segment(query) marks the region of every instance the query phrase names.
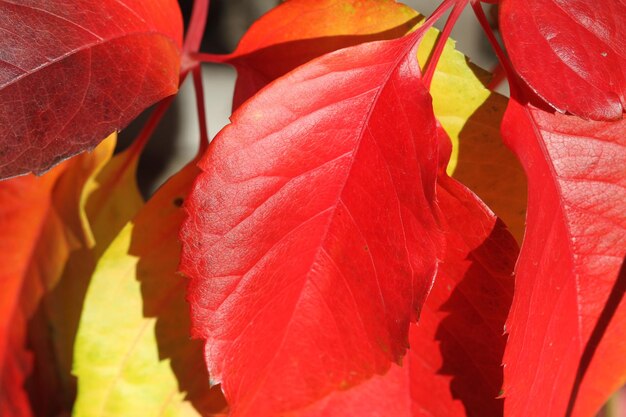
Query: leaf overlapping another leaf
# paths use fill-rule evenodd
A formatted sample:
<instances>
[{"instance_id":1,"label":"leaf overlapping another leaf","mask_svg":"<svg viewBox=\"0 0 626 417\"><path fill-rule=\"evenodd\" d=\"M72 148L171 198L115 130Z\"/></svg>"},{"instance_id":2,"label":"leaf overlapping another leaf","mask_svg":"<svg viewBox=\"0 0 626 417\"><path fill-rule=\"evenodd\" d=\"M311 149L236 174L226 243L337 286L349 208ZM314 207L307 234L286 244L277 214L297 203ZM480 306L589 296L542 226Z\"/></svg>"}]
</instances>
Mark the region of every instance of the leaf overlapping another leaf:
<instances>
[{"instance_id":1,"label":"leaf overlapping another leaf","mask_svg":"<svg viewBox=\"0 0 626 417\"><path fill-rule=\"evenodd\" d=\"M310 60L337 49L374 40L380 40L401 36L425 21L415 10L394 1L326 0L312 3L306 0L292 0L282 4L260 18L243 37L235 52L218 60L235 66L238 74L235 87L234 110L269 83ZM523 234L526 202L526 182L524 173L514 155L501 142L499 127L506 105L506 98L485 88L489 76L487 72L469 63L467 58L454 49L454 41L449 40L444 49L430 88L435 115L454 143L448 170L481 197L510 228L520 242ZM437 29L429 29L418 48L418 58L423 67L428 62L438 36Z\"/></svg>"},{"instance_id":2,"label":"leaf overlapping another leaf","mask_svg":"<svg viewBox=\"0 0 626 417\"><path fill-rule=\"evenodd\" d=\"M504 109L505 102L503 98L491 94L482 86L487 76L478 69L470 67L464 57L453 49L453 44L445 47L442 69L436 72L432 88L435 104L435 110L446 128L450 131L455 143L455 163L451 165L450 170L458 169L461 176L472 181L482 193L486 195L515 227L519 237L523 226L525 183L522 172L512 154L499 143L499 134L497 125ZM295 24L305 16L312 15L327 22L338 15L339 20L344 19L352 25L363 25L364 19L351 21L356 13L346 13L346 8L361 14L371 12L374 3L380 8L383 3L388 9L385 14L394 14L399 18L411 17L411 22L418 22L419 18L417 14L394 2L367 2L331 1L318 6L307 3L304 14L304 2L293 1L283 4L260 20L245 37L237 51L225 61L233 63L238 68L239 76L237 82L240 103L249 97L245 93L251 94L284 73L303 63L297 60L281 60L281 66L272 66L266 60L264 65L269 66L268 71L261 71L263 76L248 76L260 70L254 65L256 57L271 52L278 57L302 57L305 53L310 59L324 52L314 49L298 48L299 43L309 39L324 40L323 45L336 47L345 46L341 42L347 39L358 40L339 36L322 37L327 32L334 35L332 25L328 24L315 26L310 30L306 24ZM373 394L379 390L396 389L396 394L407 391L408 386L394 382L384 377L374 377L356 388L346 391L347 398L356 398L351 403L350 412L357 412L366 415L377 415L386 407L391 406L391 410L401 410L406 413L410 412L410 407L406 408L408 397L401 401L394 393L391 400L383 399L380 394L376 400L370 399L359 408L354 408L356 401L362 401L364 393ZM198 192L211 192L210 186L217 190L223 189L225 183L221 179L225 172L233 172L244 161L250 162L253 154L259 154L258 159L272 158L272 144L260 152L243 148L242 156L232 157L239 152L220 151L204 164L211 173L210 185L205 183L207 175L203 174L196 185ZM225 296L210 295L212 286L202 286L197 292L202 294L192 296L198 304L214 306L218 309L226 310L223 305L228 304L228 311L234 312L238 305L246 305L239 299L231 302L227 294L233 294L232 298L257 296L263 289L263 278L259 276L254 277L257 283L247 284L260 287L249 294L237 288L237 277L221 277L225 284L217 286L218 292L223 292L228 299L224 302L219 300ZM246 141L254 144L254 123L262 123L274 114L257 110L253 116L243 120L243 128L237 112L233 120L233 129L236 125L241 138L237 134L225 135L229 141ZM311 405L303 410L285 411L280 415L299 415L303 413L318 413L321 409L341 413L343 409L337 405L329 406L328 404L344 404L343 392L329 393L329 397ZM499 388L497 380L501 382L500 361L504 341L496 329L497 337L493 344L494 348L499 346L501 352L489 357L491 369L494 369L493 389L483 391L483 398L489 404L495 397ZM470 366L453 366L450 372L457 377L465 378L456 388L456 392L470 393L477 387L468 382L469 375L477 376ZM195 219L189 221L192 227L202 230L211 221L222 223L225 216L205 218L207 214L197 207L191 207L192 215L202 217L200 225ZM427 39L420 43L419 51L420 59L425 63L434 44L436 36L434 32L428 32ZM282 381L282 388L278 384L264 395L280 403L284 391L290 388L290 383ZM268 169L273 169L271 166L284 160L301 159L294 153L286 153L281 145L276 150L280 154L273 157L275 162L268 162ZM207 197L213 206L232 203L232 192L223 193L218 192L216 196ZM287 107L302 100L303 94L297 99L290 100L283 97L284 94L277 91L269 96L274 97L273 103ZM291 16L291 30L286 34L276 29L275 20ZM431 357L438 354L436 343L432 343L433 338L423 334L421 339L415 342L429 346ZM501 297L502 307L496 316L502 329L510 295ZM447 401L442 402L443 407L453 401L449 395L449 379L443 378L438 381L442 395L448 394ZM245 193L257 187L238 180L232 186L233 191L240 187L240 193ZM258 183L266 183L274 187L273 182L279 183L276 187L281 187L281 177L263 174L267 177ZM206 349L221 349L223 344L229 345L230 341L225 342L209 340ZM211 367L211 361L221 361L220 356L230 355L226 350L219 353L209 353L208 359ZM246 369L249 365L240 364L241 356L233 356L233 362L229 361L228 366ZM436 370L431 368L421 376L425 379L430 378L434 381L441 377L436 375ZM246 233L266 233L262 225L253 230L251 225L245 224ZM490 160L474 156L477 147L479 152L490 152L495 156ZM194 269L192 275L197 281L200 275L195 270L202 260L196 258L190 263ZM238 245L234 242L228 242L227 256L232 256ZM190 247L199 247L197 235L185 237L190 241ZM230 215L240 216L240 211L250 213L252 206L234 210ZM239 250L245 257L246 246L252 243L247 239L242 241ZM274 90L284 79L280 78L267 88L266 92ZM457 158L459 137L463 138L463 150ZM220 262L227 263L227 258L218 260L209 255L213 266ZM431 321L433 327L442 318L435 314ZM257 322L249 324L244 330L254 332L253 326L257 326ZM209 250L218 254L222 247L218 244ZM278 137L271 135L262 142L271 143ZM491 334L492 330L478 329L477 334ZM219 159L227 154L229 159L227 166ZM232 389L225 385L226 396L240 387ZM510 287L510 268L504 274ZM311 150L305 147L306 159L311 154ZM270 210L264 210L262 217L271 215ZM212 371L212 377L220 380L220 375ZM471 354L476 354L481 348L470 349ZM255 413L262 412L256 404L253 409ZM281 36L286 36L289 41L281 42ZM462 406L457 403L455 410L463 410ZM258 106L264 110L270 106L266 104ZM511 253L515 253L515 244L510 247ZM497 415L498 406L496 405L492 414ZM226 324L230 318L219 318ZM392 366L391 374L399 372ZM298 149L300 144L288 144ZM252 384L253 377L249 377L247 383ZM240 398L234 398L236 408ZM298 375L297 370L292 368L293 375ZM234 149L227 144L221 145L229 149ZM213 329L220 325L208 324ZM240 53L248 47L247 54ZM257 106L255 97L251 102ZM310 90L319 93L316 87ZM307 65L295 71L302 71ZM473 396L465 394L465 399ZM485 110L479 109L484 104ZM272 68L281 70L273 72ZM380 25L386 23L382 19ZM450 95L459 99L451 99ZM243 108L247 110L248 103ZM210 317L212 312L206 312ZM216 370L217 364L211 370ZM400 370L400 375L406 371ZM246 415L245 410L240 415ZM292 12L299 9L299 13ZM389 133L390 139L394 135ZM231 159L234 165L230 166ZM263 47L257 45L268 45Z\"/></svg>"},{"instance_id":3,"label":"leaf overlapping another leaf","mask_svg":"<svg viewBox=\"0 0 626 417\"><path fill-rule=\"evenodd\" d=\"M191 303L193 334L206 340L206 356L212 378L220 381L235 417L253 411L257 416L272 415L304 406L337 389L346 388L388 369L391 362L400 360L406 348L409 322L421 307L436 271L440 237L433 213L438 154L436 127L429 96L421 83L414 53L415 35L395 40L366 44L337 51L313 61L275 82L233 114L233 123L220 133L199 166L203 169L186 204L190 214L181 231L183 246L181 269L191 278L188 297Z\"/></svg>"},{"instance_id":4,"label":"leaf overlapping another leaf","mask_svg":"<svg viewBox=\"0 0 626 417\"><path fill-rule=\"evenodd\" d=\"M438 195L447 250L433 288L424 306L418 324L411 323L409 339L411 347L401 366L393 365L385 375L376 375L351 389L334 392L305 408L284 414L287 417L318 417L331 415L373 417L392 416L397 417L460 416L502 416L503 401L498 396L502 380L501 360L506 338L502 332L512 297L513 284L512 273L518 251L516 243L504 226L471 191L449 177L442 171L439 178ZM442 132L441 141L449 141ZM443 155L442 166L448 163Z\"/></svg>"},{"instance_id":5,"label":"leaf overlapping another leaf","mask_svg":"<svg viewBox=\"0 0 626 417\"><path fill-rule=\"evenodd\" d=\"M73 359L73 347L79 320L82 313L84 296L95 266L105 249L126 223L144 203L136 185L136 171L142 144L137 143L118 155L113 155L115 140L110 140L106 149L97 147L104 154L89 176L73 171L74 178L65 186L81 196L74 208L73 221L80 224L76 227L84 237L82 244L71 252L65 263L58 284L43 297L37 312L37 319L40 323L40 329L33 331L35 341L31 343L37 351L35 357L39 364L53 363L56 368L55 378L60 378L63 394L68 408L72 405L76 395L76 380L71 374Z\"/></svg>"},{"instance_id":6,"label":"leaf overlapping another leaf","mask_svg":"<svg viewBox=\"0 0 626 417\"><path fill-rule=\"evenodd\" d=\"M167 182L150 200L132 221L128 222L100 259L90 282L76 340L73 373L77 376L79 389L73 416L79 417L113 416L126 415L157 416L167 415L180 416L216 415L225 405L217 387L210 392L208 373L203 367L202 343L189 341L189 318L184 296L184 279L176 273L179 260L179 244L176 237L183 215L180 205L199 170L193 165L189 165Z\"/></svg>"},{"instance_id":7,"label":"leaf overlapping another leaf","mask_svg":"<svg viewBox=\"0 0 626 417\"><path fill-rule=\"evenodd\" d=\"M3 292L0 305L3 309L2 316L5 320L0 328L3 344L0 366L2 370L2 397L0 401L3 416L27 416L33 413L52 413L69 406L63 381L57 379L58 372L54 370L55 364L48 362L49 339L47 323L43 323L44 333L30 332L42 323L44 319L39 312L42 301L57 286L63 275L66 265L73 252L89 246L89 239L84 231L80 213L84 187L110 157L116 140L112 137L104 142L92 153L86 154L63 164L41 177L27 176L0 182L3 226L1 259ZM32 409L27 395L34 395L41 398ZM47 355L38 359L37 354ZM28 393L25 385L28 378Z\"/></svg>"},{"instance_id":8,"label":"leaf overlapping another leaf","mask_svg":"<svg viewBox=\"0 0 626 417\"><path fill-rule=\"evenodd\" d=\"M447 172L474 192L503 221L520 243L524 232L526 205L526 177L516 157L502 142L500 131L500 124L506 108L507 100L504 96L488 90L485 86L490 77L489 73L469 62L468 58L454 48L455 44L454 40L448 40L438 63L430 88L435 116L451 140L452 148L447 167ZM432 28L425 35L418 49L418 60L424 66L428 62L438 36L438 31Z\"/></svg>"},{"instance_id":9,"label":"leaf overlapping another leaf","mask_svg":"<svg viewBox=\"0 0 626 417\"><path fill-rule=\"evenodd\" d=\"M71 409L75 395L75 382L71 376L72 350L76 327L82 309L84 292L98 255L142 202L135 185L135 169L139 154L132 148L112 158L116 138L112 137L102 142L92 153L86 153L66 162L37 181L30 176L8 180L0 184L11 191L13 183L20 184L21 193L36 195L47 192L47 202L43 201L30 209L47 210L39 224L36 217L28 220L29 225L40 225L40 234L31 240L23 240L23 234L2 236L8 242L14 240L32 245L32 251L22 251L19 244L13 244L3 252L3 256L23 256L23 274L6 277L3 282L19 282L19 293L8 293L6 297L18 297L19 315L23 320L10 328L13 333L20 334L11 347L11 355L30 358L19 379L3 380L3 392L18 392L36 399L17 414L6 415L55 414ZM2 195L3 209L15 212L21 205L7 195ZM46 178L54 179L56 174L57 178L50 185L51 189L41 186ZM32 181L34 188L23 187L25 181ZM3 300L2 305L13 305ZM8 313L7 318L15 316Z\"/></svg>"},{"instance_id":10,"label":"leaf overlapping another leaf","mask_svg":"<svg viewBox=\"0 0 626 417\"><path fill-rule=\"evenodd\" d=\"M419 322L411 324L409 336L410 348L401 366L395 365L383 376L377 375L350 390L334 392L311 406L287 415L291 417L354 416L371 417L418 417L441 416L451 417L482 416L502 417L503 401L498 396L502 380L501 361L506 339L503 329L512 297L513 284L512 273L518 251L516 243L504 226L483 204L477 197L458 182L442 174L439 179L438 196L442 214L446 250L432 290L423 308Z\"/></svg>"},{"instance_id":11,"label":"leaf overlapping another leaf","mask_svg":"<svg viewBox=\"0 0 626 417\"><path fill-rule=\"evenodd\" d=\"M237 108L269 83L296 68L326 53L365 42L397 38L407 33L423 18L412 9L393 0L321 0L313 2L306 0L291 0L280 5L263 16L253 24L243 37L234 52L226 56L219 57L219 61L232 65L238 70L233 102L233 110Z\"/></svg>"},{"instance_id":12,"label":"leaf overlapping another leaf","mask_svg":"<svg viewBox=\"0 0 626 417\"><path fill-rule=\"evenodd\" d=\"M473 417L499 417L503 415L503 401L499 396L503 378L502 359L506 342L504 327L513 296L513 270L518 253L517 243L502 222L484 204L478 197L460 183L444 174L439 177L438 196L446 242L446 254L441 263L440 269L419 321L411 331L411 348L407 359L413 405L412 417L444 416Z\"/></svg>"},{"instance_id":13,"label":"leaf overlapping another leaf","mask_svg":"<svg viewBox=\"0 0 626 417\"><path fill-rule=\"evenodd\" d=\"M421 20L414 11L392 1L290 0L255 24L236 52L221 59L238 67L239 77L235 103L242 105L202 161L182 235L184 243L182 269L190 276L189 291L194 335L205 339L205 356L214 380L222 383L234 415L313 417L332 415L387 416L501 416L502 400L496 399L501 382L502 326L511 297L511 271L517 251L511 236L477 197L442 172L448 146L438 122L451 134L455 152L448 170L482 196L520 237L523 225L524 181L509 152L495 143L504 100L481 87L486 76L447 47L431 86L435 112L421 80L413 42L423 35L418 54L423 64L433 47L435 32L413 34L397 40L360 44L364 41L403 35ZM98 263L83 314L75 365L81 387L75 415L192 415L217 413L205 372L191 372L201 362L199 345L187 342L181 284L173 273L179 247L172 237L182 218L178 202L197 170L187 166L129 223L141 203L131 183L138 154L125 154L100 171L91 165L51 180L35 191L30 177L15 182L45 209L67 193L73 195L61 222L29 207L41 224L18 221L28 235L49 233L54 239L33 243L4 237L1 243L53 255L42 280L45 296L18 283L42 262L18 262L0 306L11 310L21 295L30 324L0 331L11 335L11 344L0 346L0 412L32 415L22 383L30 372L30 390L53 400L35 403L42 410L67 411L72 400L71 349L85 289ZM626 127L622 121L597 122L551 113L519 100L515 91L504 124L507 140L526 168L531 183L528 228L518 265L515 303L507 324L512 337L506 352L505 415L590 416L609 394L626 380L625 343L626 171ZM518 71L534 90L557 108L596 119L618 119L623 109L623 56L618 53L621 27L582 29L581 21L621 22L622 15L607 17L607 11L623 8L618 0L596 13L577 0L568 12L558 0L515 7L515 0L504 0L504 36ZM32 136L51 140L52 154L5 148L9 176L29 166L44 170L67 144L39 128L52 125L48 110L61 101L55 83L38 98ZM535 67L528 70L529 56L518 48L527 39L540 39L538 49L569 87L560 97ZM589 44L612 47L598 67L561 68L590 53ZM544 32L552 16L585 42ZM163 2L135 3L165 28ZM152 51L177 51L174 30ZM172 80L176 63L168 59L158 78ZM119 305L114 324L103 319L112 305ZM6 1L2 6L10 15L22 7ZM79 27L62 35L83 40ZM35 355L29 357L22 345L27 336ZM581 100L581 80L593 93ZM312 27L295 24L300 18L315 22ZM71 133L71 123L61 125L60 134ZM529 21L529 10L535 12L539 25ZM86 181L86 171L100 174ZM59 375L46 379L52 367ZM110 1L113 11L123 3ZM26 20L40 12L31 9Z\"/></svg>"},{"instance_id":14,"label":"leaf overlapping another leaf","mask_svg":"<svg viewBox=\"0 0 626 417\"><path fill-rule=\"evenodd\" d=\"M28 416L32 415L32 410L23 386L32 368L32 360L25 348L27 326L27 322L42 292L45 291L44 284L34 277L33 282L29 282L29 271L41 234L45 234L44 225L50 213L52 188L66 166L60 166L43 177L27 176L0 183L0 198L2 202L0 216L3 232L0 236L0 352L0 414L9 417ZM60 240L63 236L54 234L50 238Z\"/></svg>"}]
</instances>

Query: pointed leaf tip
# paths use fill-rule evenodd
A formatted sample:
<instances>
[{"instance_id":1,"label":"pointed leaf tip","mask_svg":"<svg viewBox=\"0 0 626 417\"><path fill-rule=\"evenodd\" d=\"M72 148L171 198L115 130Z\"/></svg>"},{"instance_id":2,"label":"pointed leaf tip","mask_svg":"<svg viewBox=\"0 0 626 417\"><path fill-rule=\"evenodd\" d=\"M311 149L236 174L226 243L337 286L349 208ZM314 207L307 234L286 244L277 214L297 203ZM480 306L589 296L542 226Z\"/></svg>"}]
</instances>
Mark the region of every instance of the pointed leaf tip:
<instances>
[{"instance_id":1,"label":"pointed leaf tip","mask_svg":"<svg viewBox=\"0 0 626 417\"><path fill-rule=\"evenodd\" d=\"M438 166L437 131L430 98L422 84L412 36L396 40L376 42L344 49L316 59L280 79L242 106L232 117L233 123L220 133L199 166L203 169L186 204L190 215L180 232L183 245L181 269L191 278L188 291L194 335L206 340L206 353L211 375L221 382L234 416L242 416L254 410L255 416L271 416L307 405L332 391L344 389L376 374L386 372L392 362L398 362L406 351L409 323L420 309L436 272L441 236L436 223L435 182Z\"/></svg>"}]
</instances>

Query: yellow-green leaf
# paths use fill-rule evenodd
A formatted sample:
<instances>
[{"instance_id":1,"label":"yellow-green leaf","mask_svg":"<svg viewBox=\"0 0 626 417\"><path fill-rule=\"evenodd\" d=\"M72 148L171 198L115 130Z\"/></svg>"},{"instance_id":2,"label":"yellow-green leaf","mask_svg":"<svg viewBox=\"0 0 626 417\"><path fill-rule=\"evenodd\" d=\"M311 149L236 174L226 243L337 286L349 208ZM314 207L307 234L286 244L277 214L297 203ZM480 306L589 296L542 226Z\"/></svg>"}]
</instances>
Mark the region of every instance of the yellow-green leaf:
<instances>
[{"instance_id":1,"label":"yellow-green leaf","mask_svg":"<svg viewBox=\"0 0 626 417\"><path fill-rule=\"evenodd\" d=\"M127 222L137 213L144 203L136 184L136 173L142 147L135 144L127 150L113 157L86 185L81 200L81 207L85 221L85 228L91 236L95 253L98 258Z\"/></svg>"},{"instance_id":2,"label":"yellow-green leaf","mask_svg":"<svg viewBox=\"0 0 626 417\"><path fill-rule=\"evenodd\" d=\"M215 415L226 406L218 388L210 389L202 352L202 342L190 340L188 309L185 299L185 279L176 273L180 250L177 236L184 214L180 206L198 171L194 164L190 164L166 183L116 238L99 261L88 290L78 332L75 348L74 374L78 377L79 390L73 417L138 416L146 417Z\"/></svg>"},{"instance_id":3,"label":"yellow-green leaf","mask_svg":"<svg viewBox=\"0 0 626 417\"><path fill-rule=\"evenodd\" d=\"M74 168L66 173L55 187L55 205L63 207L64 215L63 227L75 237L76 243L66 255L65 262L56 264L57 282L43 297L39 303L30 324L30 344L35 352L35 368L39 370L54 367L54 373L39 376L42 386L53 383L60 387L55 397L63 405L63 409L70 409L76 393L76 382L71 373L74 340L82 308L86 289L98 259L119 231L143 204L135 179L140 147L132 146L126 151L113 156L116 140L115 134L90 153L71 160Z\"/></svg>"}]
</instances>

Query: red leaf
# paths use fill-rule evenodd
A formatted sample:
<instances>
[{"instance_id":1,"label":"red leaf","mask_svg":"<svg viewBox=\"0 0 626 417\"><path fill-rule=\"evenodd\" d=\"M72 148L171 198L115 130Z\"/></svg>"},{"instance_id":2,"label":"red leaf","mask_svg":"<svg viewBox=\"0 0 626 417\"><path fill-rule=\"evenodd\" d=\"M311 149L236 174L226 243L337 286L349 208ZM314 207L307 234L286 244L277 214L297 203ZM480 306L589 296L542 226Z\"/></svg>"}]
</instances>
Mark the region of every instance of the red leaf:
<instances>
[{"instance_id":1,"label":"red leaf","mask_svg":"<svg viewBox=\"0 0 626 417\"><path fill-rule=\"evenodd\" d=\"M422 305L436 271L439 235L433 214L438 155L436 129L430 98L422 84L414 50L419 33L397 40L371 43L338 51L315 60L273 83L233 115L233 124L223 130L200 165L204 172L199 176L187 205L190 215L182 228L182 271L191 277L188 298L191 303L193 335L206 339L206 356L211 376L221 383L234 415L270 416L304 406L335 390L347 388L377 373L383 373L406 352L409 322Z\"/></svg>"},{"instance_id":2,"label":"red leaf","mask_svg":"<svg viewBox=\"0 0 626 417\"><path fill-rule=\"evenodd\" d=\"M411 387L408 365L401 367L394 363L385 375L375 375L370 379L348 390L333 392L321 400L304 409L283 415L285 417L317 417L340 416L379 417L387 416L400 417L415 417L412 410ZM412 353L410 349L404 362L411 363ZM415 328L415 324L410 325L411 334ZM446 414L440 417L448 417Z\"/></svg>"},{"instance_id":3,"label":"red leaf","mask_svg":"<svg viewBox=\"0 0 626 417\"><path fill-rule=\"evenodd\" d=\"M365 42L397 38L407 33L417 23L419 16L414 10L400 3L375 0L320 0L313 2L309 0L291 0L280 5L255 22L241 40L235 51L225 61L237 68L238 76L234 93L233 109L237 108L245 101L267 84L299 66L326 53Z\"/></svg>"},{"instance_id":4,"label":"red leaf","mask_svg":"<svg viewBox=\"0 0 626 417\"><path fill-rule=\"evenodd\" d=\"M567 111L585 118L608 120L621 118L626 102L626 60L624 40L626 36L626 4L621 0L608 0L598 3L582 0L502 0L500 6L500 25L503 38L512 62L516 70L536 93L561 112Z\"/></svg>"},{"instance_id":5,"label":"red leaf","mask_svg":"<svg viewBox=\"0 0 626 417\"><path fill-rule=\"evenodd\" d=\"M30 172L42 173L59 161L93 147L110 133L123 127L149 105L177 91L182 27L180 12L176 1L172 0L114 0L61 2L44 0L31 0L15 3L4 1L0 3L0 100L0 125L5 127L0 134L0 179Z\"/></svg>"},{"instance_id":6,"label":"red leaf","mask_svg":"<svg viewBox=\"0 0 626 417\"><path fill-rule=\"evenodd\" d=\"M617 280L594 328L584 351L578 368L573 391L572 399L577 400L572 415L582 417L594 415L602 404L614 390L626 384L626 332L626 299L624 295L626 288L626 263L624 261ZM621 398L617 400L617 404L625 404L623 392ZM622 406L622 416L626 410ZM613 395L620 396L619 392Z\"/></svg>"},{"instance_id":7,"label":"red leaf","mask_svg":"<svg viewBox=\"0 0 626 417\"><path fill-rule=\"evenodd\" d=\"M494 417L502 416L503 402L497 399L502 385L502 359L505 345L504 326L513 295L513 271L518 252L517 243L501 221L471 192L456 181L446 176L440 179L437 196L443 215L447 250L431 294L428 298L418 324L411 334L411 354L410 368L415 416L471 416Z\"/></svg>"},{"instance_id":8,"label":"red leaf","mask_svg":"<svg viewBox=\"0 0 626 417\"><path fill-rule=\"evenodd\" d=\"M459 183L447 177L441 177L438 189L438 199L443 215L447 249L432 290L424 306L418 324L411 324L410 337L410 349L402 368L394 364L385 376L376 376L350 390L334 393L302 412L293 413L293 417L353 416L366 417L391 416L396 417L459 417L472 416L497 417L502 415L503 402L497 398L502 382L501 362L506 338L502 335L513 292L512 273L518 251L516 242L500 221L484 206L476 196Z\"/></svg>"},{"instance_id":9,"label":"red leaf","mask_svg":"<svg viewBox=\"0 0 626 417\"><path fill-rule=\"evenodd\" d=\"M590 337L614 286L626 251L626 120L611 122L586 121L574 116L551 114L529 105L523 106L512 98L503 123L503 134L522 162L529 179L529 199L526 235L516 270L516 288L513 306L507 325L510 335L505 356L505 409L508 416L564 416L580 362L588 343L597 344ZM607 396L623 382L626 376L626 357L623 350L623 341L626 336L626 323L623 304L613 321L614 329L604 334L604 358L597 357L595 366L608 368L602 378L591 379L596 372L591 368L583 381L587 387L578 394L577 410L585 409L587 413L574 412L575 416L586 416L598 409ZM595 385L601 392L591 393ZM610 358L618 360L605 363Z\"/></svg>"}]
</instances>

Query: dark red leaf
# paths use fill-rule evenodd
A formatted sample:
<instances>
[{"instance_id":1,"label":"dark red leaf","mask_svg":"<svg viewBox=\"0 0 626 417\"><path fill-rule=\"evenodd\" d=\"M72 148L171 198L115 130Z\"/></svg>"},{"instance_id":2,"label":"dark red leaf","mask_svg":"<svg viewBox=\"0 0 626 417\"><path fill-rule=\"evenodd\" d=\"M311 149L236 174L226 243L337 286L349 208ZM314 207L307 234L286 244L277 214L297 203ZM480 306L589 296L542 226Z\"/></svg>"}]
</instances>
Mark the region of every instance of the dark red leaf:
<instances>
[{"instance_id":1,"label":"dark red leaf","mask_svg":"<svg viewBox=\"0 0 626 417\"><path fill-rule=\"evenodd\" d=\"M219 134L201 164L202 171L186 204L190 214L181 231L183 246L181 268L191 279L187 296L191 303L193 335L206 339L206 356L211 376L221 383L234 415L272 416L307 405L333 391L346 388L388 369L391 362L400 360L406 351L409 324L424 302L436 270L440 236L433 216L438 155L436 125L428 92L422 85L415 51L416 34L397 40L372 43L344 49L310 62L277 81L239 109L232 117L233 123Z\"/></svg>"},{"instance_id":2,"label":"dark red leaf","mask_svg":"<svg viewBox=\"0 0 626 417\"><path fill-rule=\"evenodd\" d=\"M419 15L409 7L394 1L364 0L291 0L280 5L256 21L244 36L235 51L225 61L236 67L238 74L235 90L233 105L234 110L267 84L299 66L321 55L346 47L370 41L398 38L407 33L419 21Z\"/></svg>"},{"instance_id":3,"label":"dark red leaf","mask_svg":"<svg viewBox=\"0 0 626 417\"><path fill-rule=\"evenodd\" d=\"M536 93L561 112L567 111L585 118L600 120L620 119L626 103L626 43L626 3L622 0L607 0L597 3L584 0L502 0L500 4L500 27L505 44L515 69Z\"/></svg>"},{"instance_id":4,"label":"dark red leaf","mask_svg":"<svg viewBox=\"0 0 626 417\"><path fill-rule=\"evenodd\" d=\"M0 179L30 172L41 173L63 159L95 146L110 133L123 127L149 105L177 91L182 28L182 21L177 2L173 0L100 0L79 0L68 2L40 0L14 2L0 1L0 125L4 127L0 135Z\"/></svg>"},{"instance_id":5,"label":"dark red leaf","mask_svg":"<svg viewBox=\"0 0 626 417\"><path fill-rule=\"evenodd\" d=\"M577 117L548 113L530 105L524 106L512 98L503 123L503 135L524 166L529 180L529 200L526 235L516 270L517 276L514 303L507 325L510 335L505 356L505 407L507 416L529 416L564 417L581 360L589 344L599 343L592 336L616 282L626 251L626 120L611 122L586 121ZM623 305L613 315L612 329L601 336L604 357L594 356L594 364L582 381L584 386L578 394L574 416L588 416L598 409L609 394L623 382L626 376L626 356L623 351L626 334Z\"/></svg>"}]
</instances>

